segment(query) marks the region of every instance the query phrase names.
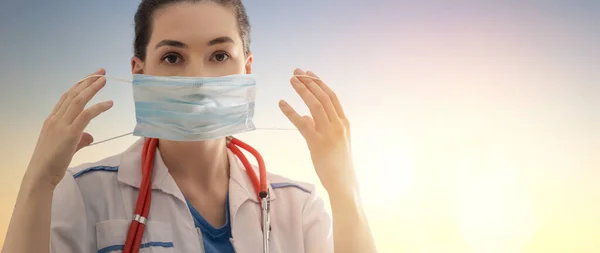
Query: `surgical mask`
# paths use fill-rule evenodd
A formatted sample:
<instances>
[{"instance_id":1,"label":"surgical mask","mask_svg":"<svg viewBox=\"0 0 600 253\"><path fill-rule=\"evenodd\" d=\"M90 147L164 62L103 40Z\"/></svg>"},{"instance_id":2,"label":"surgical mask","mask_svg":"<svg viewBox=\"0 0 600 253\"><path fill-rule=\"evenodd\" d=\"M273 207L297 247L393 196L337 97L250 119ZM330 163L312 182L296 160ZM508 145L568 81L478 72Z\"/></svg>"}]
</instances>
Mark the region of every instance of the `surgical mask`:
<instances>
[{"instance_id":1,"label":"surgical mask","mask_svg":"<svg viewBox=\"0 0 600 253\"><path fill-rule=\"evenodd\" d=\"M91 146L122 138L132 134L145 137L184 141L194 141L219 138L254 130L298 131L296 128L288 128L268 127L256 128L253 123L256 81L254 75L242 74L207 78L139 75L133 75L133 81L104 75L92 75L78 81L79 82L92 77L103 77L133 84L133 89L137 124L134 131L92 143ZM318 78L301 75L317 80Z\"/></svg>"},{"instance_id":2,"label":"surgical mask","mask_svg":"<svg viewBox=\"0 0 600 253\"><path fill-rule=\"evenodd\" d=\"M133 135L142 137L155 138L177 141L199 141L219 138L254 130L256 129L253 121L255 102L256 79L254 75L248 74L241 74L216 77L195 77L157 76L134 74L132 81L107 76L103 77L133 84L133 94L135 106L136 122ZM126 134L111 139L118 138L129 134Z\"/></svg>"},{"instance_id":3,"label":"surgical mask","mask_svg":"<svg viewBox=\"0 0 600 253\"><path fill-rule=\"evenodd\" d=\"M135 74L132 81L136 118L137 122L133 134L139 136L177 141L199 141L219 138L254 130L255 126L252 120L254 115L256 82L255 76L248 74L231 75L219 77L189 77L155 76Z\"/></svg>"}]
</instances>

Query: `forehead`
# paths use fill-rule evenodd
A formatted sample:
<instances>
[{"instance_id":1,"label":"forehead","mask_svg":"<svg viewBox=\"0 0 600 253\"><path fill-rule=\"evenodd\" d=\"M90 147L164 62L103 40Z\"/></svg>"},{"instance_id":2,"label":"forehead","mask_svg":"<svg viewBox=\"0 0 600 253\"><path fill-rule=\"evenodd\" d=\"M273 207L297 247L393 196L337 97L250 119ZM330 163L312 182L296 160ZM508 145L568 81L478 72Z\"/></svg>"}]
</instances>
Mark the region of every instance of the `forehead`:
<instances>
[{"instance_id":1,"label":"forehead","mask_svg":"<svg viewBox=\"0 0 600 253\"><path fill-rule=\"evenodd\" d=\"M228 8L209 1L205 1L198 3L179 3L170 5L155 12L152 21L152 34L150 40L150 45L156 44L164 39L177 40L192 45L199 43L205 43L216 38L224 36L228 36L236 41L236 43L242 41L239 37L237 20L234 12Z\"/></svg>"}]
</instances>

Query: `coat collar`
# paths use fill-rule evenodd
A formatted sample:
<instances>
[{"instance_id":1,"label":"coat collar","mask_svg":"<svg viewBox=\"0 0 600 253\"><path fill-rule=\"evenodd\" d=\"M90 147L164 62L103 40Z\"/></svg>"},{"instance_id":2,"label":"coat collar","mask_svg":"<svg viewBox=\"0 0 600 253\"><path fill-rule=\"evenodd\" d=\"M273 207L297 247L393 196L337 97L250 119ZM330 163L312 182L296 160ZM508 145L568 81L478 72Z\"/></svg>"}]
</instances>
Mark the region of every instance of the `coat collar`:
<instances>
[{"instance_id":1,"label":"coat collar","mask_svg":"<svg viewBox=\"0 0 600 253\"><path fill-rule=\"evenodd\" d=\"M229 195L230 207L233 218L240 205L248 199L258 204L257 194L240 160L228 149L228 156L230 164ZM118 181L132 187L139 188L141 184L141 153L144 144L145 138L141 138L130 146L122 155L118 172ZM152 175L152 188L174 196L185 203L185 198L174 180L171 176L160 154L160 152L157 148L153 166ZM271 200L275 200L276 196L270 184L267 184ZM258 168L253 166L253 171L258 174Z\"/></svg>"}]
</instances>

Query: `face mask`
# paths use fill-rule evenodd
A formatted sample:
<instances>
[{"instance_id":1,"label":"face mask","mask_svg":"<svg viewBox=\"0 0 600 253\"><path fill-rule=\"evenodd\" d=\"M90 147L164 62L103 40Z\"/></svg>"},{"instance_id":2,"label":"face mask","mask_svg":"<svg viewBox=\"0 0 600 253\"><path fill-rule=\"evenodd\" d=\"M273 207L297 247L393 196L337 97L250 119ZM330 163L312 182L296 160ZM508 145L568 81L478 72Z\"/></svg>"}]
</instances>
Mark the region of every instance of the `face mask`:
<instances>
[{"instance_id":1,"label":"face mask","mask_svg":"<svg viewBox=\"0 0 600 253\"><path fill-rule=\"evenodd\" d=\"M137 122L133 134L139 136L177 141L198 141L219 138L254 130L256 129L252 120L254 115L256 80L254 75L243 74L218 77L179 77L165 76L133 75L133 92Z\"/></svg>"},{"instance_id":2,"label":"face mask","mask_svg":"<svg viewBox=\"0 0 600 253\"><path fill-rule=\"evenodd\" d=\"M220 138L257 129L253 122L255 99L256 79L254 75L248 74L242 74L217 77L189 77L155 76L135 74L132 81L114 77L102 76L106 78L132 83L136 117L136 125L132 135L144 137L155 138L177 141L199 141ZM91 144L93 145L129 135L129 133ZM90 76L79 81L80 82L94 76Z\"/></svg>"},{"instance_id":3,"label":"face mask","mask_svg":"<svg viewBox=\"0 0 600 253\"><path fill-rule=\"evenodd\" d=\"M269 130L298 131L294 128L255 128L253 121L256 83L255 76L246 74L206 78L133 75L133 81L104 75L92 75L78 81L78 83L88 78L95 77L103 77L133 84L133 89L137 123L134 131L89 144L92 146L124 137L133 134L137 136L182 141L195 141L219 138L254 130L258 129ZM301 76L319 80L318 78L303 75Z\"/></svg>"}]
</instances>

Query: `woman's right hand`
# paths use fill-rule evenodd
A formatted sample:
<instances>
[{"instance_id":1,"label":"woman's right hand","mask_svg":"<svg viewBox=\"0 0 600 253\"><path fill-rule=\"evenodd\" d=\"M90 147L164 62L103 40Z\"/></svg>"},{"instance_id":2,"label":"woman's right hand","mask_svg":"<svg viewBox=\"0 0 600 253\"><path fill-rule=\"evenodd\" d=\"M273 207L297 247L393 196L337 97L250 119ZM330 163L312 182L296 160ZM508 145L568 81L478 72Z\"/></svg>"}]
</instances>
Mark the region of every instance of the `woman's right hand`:
<instances>
[{"instance_id":1,"label":"woman's right hand","mask_svg":"<svg viewBox=\"0 0 600 253\"><path fill-rule=\"evenodd\" d=\"M113 101L108 101L96 104L86 109L85 106L106 83L105 77L88 77L88 78L77 83L64 94L56 105L49 117L45 120L28 168L27 167L26 177L35 181L34 183L49 183L53 188L61 181L75 153L82 148L89 145L93 142L93 137L88 133L83 132L91 120L112 107ZM90 75L105 75L105 70L101 69Z\"/></svg>"}]
</instances>

